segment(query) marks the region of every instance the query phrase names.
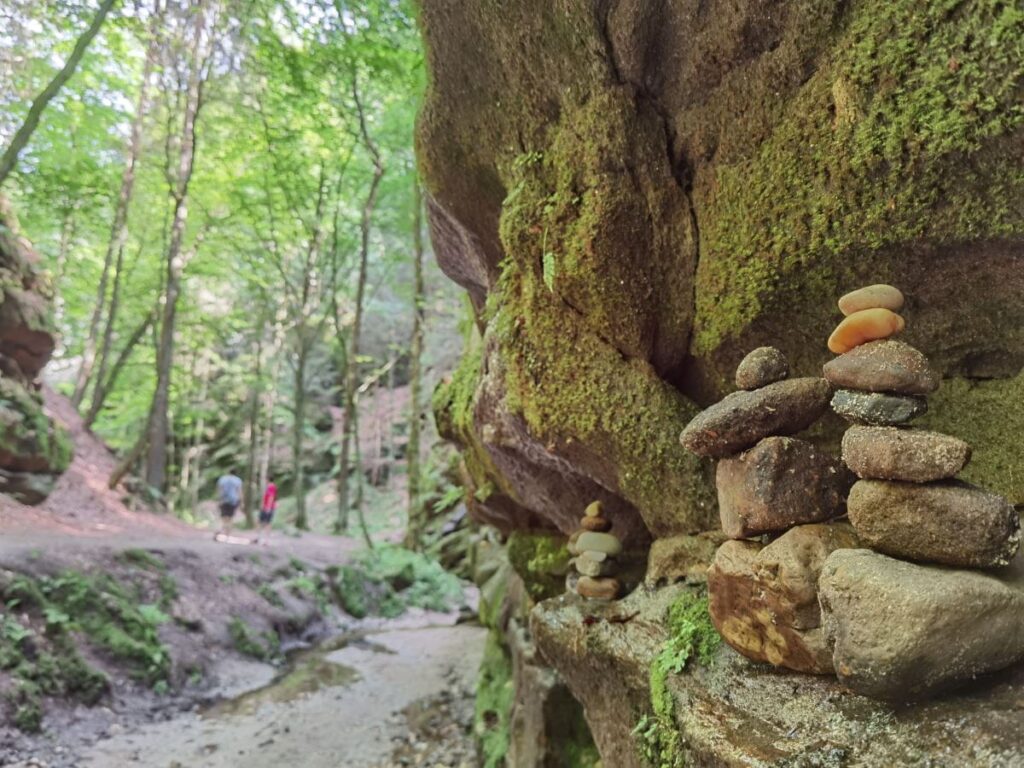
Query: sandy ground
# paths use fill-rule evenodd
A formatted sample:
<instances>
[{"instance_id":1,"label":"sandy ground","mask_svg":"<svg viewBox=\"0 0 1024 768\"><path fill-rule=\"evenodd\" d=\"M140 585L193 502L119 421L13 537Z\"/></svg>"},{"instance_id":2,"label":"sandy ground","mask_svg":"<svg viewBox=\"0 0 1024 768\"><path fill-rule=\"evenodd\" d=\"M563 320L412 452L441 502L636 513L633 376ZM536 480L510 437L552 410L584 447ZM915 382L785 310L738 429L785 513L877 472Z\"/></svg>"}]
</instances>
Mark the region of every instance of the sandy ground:
<instances>
[{"instance_id":1,"label":"sandy ground","mask_svg":"<svg viewBox=\"0 0 1024 768\"><path fill-rule=\"evenodd\" d=\"M471 690L481 658L485 629L462 625L389 631L368 636L370 642L354 643L326 655L323 659L349 673L349 679L285 701L273 701L273 686L266 690L264 700L238 711L216 707L204 715L190 713L101 741L83 756L82 768L138 765L156 768L232 768L241 765L257 768L300 766L304 768L365 768L388 764L395 744L408 730L394 715L414 702L446 689Z\"/></svg>"}]
</instances>

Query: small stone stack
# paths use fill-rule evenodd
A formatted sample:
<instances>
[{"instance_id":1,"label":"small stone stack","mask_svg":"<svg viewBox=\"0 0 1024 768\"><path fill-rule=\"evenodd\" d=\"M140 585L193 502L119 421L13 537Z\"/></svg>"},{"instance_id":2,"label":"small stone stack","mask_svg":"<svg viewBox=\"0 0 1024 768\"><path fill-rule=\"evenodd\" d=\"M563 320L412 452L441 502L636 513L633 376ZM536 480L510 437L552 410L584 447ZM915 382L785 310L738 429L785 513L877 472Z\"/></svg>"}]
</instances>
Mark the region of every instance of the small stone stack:
<instances>
[{"instance_id":1,"label":"small stone stack","mask_svg":"<svg viewBox=\"0 0 1024 768\"><path fill-rule=\"evenodd\" d=\"M829 340L829 349L841 355L824 365L823 374L837 389L832 401L833 410L853 424L844 435L842 446L843 461L859 477L848 498L848 515L862 542L879 552L910 560L965 567L993 567L1007 565L1019 547L1018 516L1011 504L1000 496L954 479L971 458L971 447L963 440L936 432L910 428L909 421L928 410L925 396L938 389L939 379L922 353L908 344L889 338L904 329L904 319L895 313L903 307L903 294L891 285L874 285L843 296L838 305L846 317Z\"/></svg>"},{"instance_id":2,"label":"small stone stack","mask_svg":"<svg viewBox=\"0 0 1024 768\"><path fill-rule=\"evenodd\" d=\"M698 415L681 433L682 446L701 456L719 458L716 479L722 530L729 539L718 550L708 574L711 619L722 636L734 648L750 658L806 672L831 673L831 659L821 631L816 586L822 563L834 549L857 545L849 525L821 524L844 513L846 493L854 479L838 460L806 441L788 436L811 426L828 408L831 389L827 381L816 378L788 379L789 365L782 353L773 347L760 347L747 355L736 370L737 391ZM769 544L748 539L784 533Z\"/></svg>"},{"instance_id":3,"label":"small stone stack","mask_svg":"<svg viewBox=\"0 0 1024 768\"><path fill-rule=\"evenodd\" d=\"M586 508L584 516L580 521L580 528L571 537L568 546L570 552L574 557L572 564L576 572L570 575L568 586L584 598L606 601L614 600L620 595L621 582L616 577L616 559L622 552L622 545L618 538L610 533L612 523L603 516L601 502L595 501Z\"/></svg>"}]
</instances>

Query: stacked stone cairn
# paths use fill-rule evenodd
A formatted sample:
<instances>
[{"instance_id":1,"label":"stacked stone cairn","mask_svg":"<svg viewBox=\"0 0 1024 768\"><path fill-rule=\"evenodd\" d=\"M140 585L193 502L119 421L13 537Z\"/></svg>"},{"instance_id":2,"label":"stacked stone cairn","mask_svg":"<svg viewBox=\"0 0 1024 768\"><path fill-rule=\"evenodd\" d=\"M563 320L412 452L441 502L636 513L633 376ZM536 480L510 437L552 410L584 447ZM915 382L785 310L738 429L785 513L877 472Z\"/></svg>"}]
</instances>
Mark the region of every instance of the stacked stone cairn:
<instances>
[{"instance_id":1,"label":"stacked stone cairn","mask_svg":"<svg viewBox=\"0 0 1024 768\"><path fill-rule=\"evenodd\" d=\"M604 601L615 600L620 594L622 586L617 577L616 558L622 554L622 545L618 538L610 532L612 525L603 515L601 502L596 501L588 505L580 522L580 528L569 538L568 549L574 558L571 562L573 570L567 579L567 588L585 598Z\"/></svg>"},{"instance_id":2,"label":"stacked stone cairn","mask_svg":"<svg viewBox=\"0 0 1024 768\"><path fill-rule=\"evenodd\" d=\"M937 390L940 381L923 354L908 344L881 335L888 329L903 330L904 320L896 313L903 306L903 294L892 286L876 285L846 294L838 304L846 317L829 340L829 349L840 355L824 365L824 375L837 389L832 402L834 411L853 424L844 435L841 449L844 462L859 477L848 498L848 515L862 542L874 550L903 559L963 567L984 568L1006 566L1019 549L1019 522L1014 508L1004 497L953 479L971 459L971 447L959 438L906 426L916 416L928 411L925 396Z\"/></svg>"},{"instance_id":3,"label":"stacked stone cairn","mask_svg":"<svg viewBox=\"0 0 1024 768\"><path fill-rule=\"evenodd\" d=\"M970 461L972 447L956 437L907 426L928 408L925 397L938 389L939 379L920 350L889 337L903 329L901 292L892 286L876 285L846 294L838 304L845 317L829 340L829 349L839 355L824 366L824 376L837 388L831 407L851 424L842 441L843 462L859 477L848 497L848 517L865 549L836 553L825 562L819 582L819 597L838 675L851 689L885 699L917 698L1024 659L1024 574L1019 557L1019 516L1006 498L954 478Z\"/></svg>"},{"instance_id":4,"label":"stacked stone cairn","mask_svg":"<svg viewBox=\"0 0 1024 768\"><path fill-rule=\"evenodd\" d=\"M838 303L845 317L827 343L837 356L823 367L824 379L787 379L785 361L776 349L762 348L750 353L737 370L737 392L698 415L681 433L682 445L700 455L718 458L717 481L723 531L731 538L718 549L708 575L711 617L724 639L746 657L804 672L835 673L846 686L859 693L890 700L913 700L1024 659L1024 558L1018 557L1020 519L1007 499L955 479L970 459L971 447L954 437L907 426L928 409L925 396L937 390L939 380L920 351L892 337L904 330L902 293L892 286L876 285L846 294ZM842 439L843 465L803 441L781 436L807 428L824 410L820 399L830 399L833 410L851 424ZM832 519L848 513L849 522Z\"/></svg>"},{"instance_id":5,"label":"stacked stone cairn","mask_svg":"<svg viewBox=\"0 0 1024 768\"><path fill-rule=\"evenodd\" d=\"M810 442L790 436L809 427L827 411L832 388L823 378L789 378L789 364L781 352L773 347L761 347L748 354L735 371L738 390L696 416L679 436L683 447L701 456L719 459L716 478L722 529L729 540L718 548L708 575L711 619L724 639L741 653L752 659L811 673L832 673L832 660L824 638L817 598L817 581L823 561L834 549L857 545L850 525L825 522L845 514L845 497L854 479L838 460Z\"/></svg>"}]
</instances>

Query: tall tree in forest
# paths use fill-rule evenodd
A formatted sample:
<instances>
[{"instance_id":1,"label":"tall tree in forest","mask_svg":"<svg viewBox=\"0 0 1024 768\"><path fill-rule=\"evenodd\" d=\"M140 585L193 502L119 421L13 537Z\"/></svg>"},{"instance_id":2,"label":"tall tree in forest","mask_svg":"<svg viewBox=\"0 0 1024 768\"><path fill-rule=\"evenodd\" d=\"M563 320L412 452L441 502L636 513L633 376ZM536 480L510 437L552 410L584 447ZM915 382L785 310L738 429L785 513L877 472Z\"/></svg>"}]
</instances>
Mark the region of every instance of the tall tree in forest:
<instances>
[{"instance_id":1,"label":"tall tree in forest","mask_svg":"<svg viewBox=\"0 0 1024 768\"><path fill-rule=\"evenodd\" d=\"M410 347L410 405L408 443L406 449L408 490L406 548L419 549L425 524L425 508L421 502L420 493L421 469L420 465L422 404L422 358L424 338L424 316L425 294L423 268L422 208L422 193L417 179L414 183L413 236L413 263L414 271L412 307L413 323Z\"/></svg>"},{"instance_id":2,"label":"tall tree in forest","mask_svg":"<svg viewBox=\"0 0 1024 768\"><path fill-rule=\"evenodd\" d=\"M204 101L204 87L209 76L212 51L213 24L210 11L201 2L193 8L186 9L191 15L192 28L187 40L184 65L177 70L177 83L182 103L181 129L177 139L177 165L168 178L168 185L173 204L173 213L166 259L165 285L156 366L157 379L146 430L147 451L145 478L147 485L162 491L165 485L167 464L168 417L177 310L183 272L190 253L183 247L189 215L189 188L194 170L197 146L196 126Z\"/></svg>"},{"instance_id":3,"label":"tall tree in forest","mask_svg":"<svg viewBox=\"0 0 1024 768\"><path fill-rule=\"evenodd\" d=\"M103 338L98 379L102 381L109 356L119 303L124 249L127 236L127 219L135 184L136 172L142 148L143 125L149 106L149 94L150 82L158 53L159 33L163 20L162 0L154 0L147 36L147 43L137 101L125 155L125 163L101 275L80 365L71 399L76 408L80 406L92 377L100 328L107 301L107 289L113 269L114 280Z\"/></svg>"},{"instance_id":4,"label":"tall tree in forest","mask_svg":"<svg viewBox=\"0 0 1024 768\"><path fill-rule=\"evenodd\" d=\"M35 99L31 105L25 119L0 158L0 187L16 166L19 155L28 143L31 136L38 126L44 110L74 73L86 50L101 28L109 12L118 0L103 0L87 29L78 39L69 57L62 68Z\"/></svg>"},{"instance_id":5,"label":"tall tree in forest","mask_svg":"<svg viewBox=\"0 0 1024 768\"><path fill-rule=\"evenodd\" d=\"M369 132L365 108L360 94L357 69L352 70L351 90L358 121L361 140L372 161L373 171L360 216L360 239L357 284L354 302L354 317L350 331L344 386L344 429L339 460L339 505L335 531L340 533L347 529L349 501L350 451L353 443L358 442L358 418L356 397L358 385L360 342L368 268L369 242L373 214L381 181L385 171L381 152ZM369 547L373 547L367 528L361 495L361 476L357 488L356 509L362 533ZM359 448L356 443L354 453L358 458Z\"/></svg>"}]
</instances>

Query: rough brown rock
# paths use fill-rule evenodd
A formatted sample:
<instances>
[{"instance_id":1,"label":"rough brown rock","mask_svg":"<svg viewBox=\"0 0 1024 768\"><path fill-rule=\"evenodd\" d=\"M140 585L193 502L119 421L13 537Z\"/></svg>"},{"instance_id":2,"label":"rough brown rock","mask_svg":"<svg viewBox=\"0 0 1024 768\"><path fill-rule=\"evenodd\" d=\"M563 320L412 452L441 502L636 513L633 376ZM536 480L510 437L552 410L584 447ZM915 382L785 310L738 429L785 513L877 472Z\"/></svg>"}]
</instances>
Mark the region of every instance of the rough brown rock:
<instances>
[{"instance_id":1,"label":"rough brown rock","mask_svg":"<svg viewBox=\"0 0 1024 768\"><path fill-rule=\"evenodd\" d=\"M881 393L860 392L853 390L837 390L831 401L833 411L848 421L857 424L880 426L896 426L905 424L928 411L928 404L925 397L892 395Z\"/></svg>"},{"instance_id":2,"label":"rough brown rock","mask_svg":"<svg viewBox=\"0 0 1024 768\"><path fill-rule=\"evenodd\" d=\"M614 599L620 594L621 584L617 579L606 577L595 577L583 575L576 584L576 590L579 595L586 598L609 601Z\"/></svg>"},{"instance_id":3,"label":"rough brown rock","mask_svg":"<svg viewBox=\"0 0 1024 768\"><path fill-rule=\"evenodd\" d=\"M807 765L905 766L933 756L938 765L960 768L1009 768L1020 763L1024 711L1018 706L1024 691L1024 663L1005 670L997 676L983 677L955 695L901 707L894 717L891 705L854 694L832 676L783 673L760 667L723 645L709 669L691 661L681 673L669 676L668 687L675 706L675 727L681 737L686 765L757 767ZM655 590L639 589L617 603L588 603L567 595L536 605L531 613L531 628L540 653L559 670L576 699L582 703L605 765L620 768L644 767L630 731L636 724L637 713L650 712L649 678L652 661L667 638L663 622L668 606L691 589L678 585Z\"/></svg>"},{"instance_id":4,"label":"rough brown rock","mask_svg":"<svg viewBox=\"0 0 1024 768\"><path fill-rule=\"evenodd\" d=\"M888 339L863 344L825 364L823 368L823 376L836 387L873 392L885 392L916 395L924 395L935 391L939 385L939 379L922 353L904 342Z\"/></svg>"},{"instance_id":5,"label":"rough brown rock","mask_svg":"<svg viewBox=\"0 0 1024 768\"><path fill-rule=\"evenodd\" d=\"M965 441L938 432L888 427L854 426L845 432L842 442L842 457L847 466L861 478L907 481L921 483L950 478L960 472L970 459L972 449Z\"/></svg>"},{"instance_id":6,"label":"rough brown rock","mask_svg":"<svg viewBox=\"0 0 1024 768\"><path fill-rule=\"evenodd\" d=\"M854 479L839 460L810 443L791 437L769 437L762 440L753 448L733 458L720 460L717 470L717 483L722 530L731 538L745 538L786 529L798 524L818 522L841 515L844 511L844 498Z\"/></svg>"},{"instance_id":7,"label":"rough brown rock","mask_svg":"<svg viewBox=\"0 0 1024 768\"><path fill-rule=\"evenodd\" d=\"M4 375L20 379L26 383L31 382L47 363L55 346L53 321L49 290L38 275L39 258L29 243L20 233L19 224L6 198L0 194L0 370Z\"/></svg>"},{"instance_id":8,"label":"rough brown rock","mask_svg":"<svg viewBox=\"0 0 1024 768\"><path fill-rule=\"evenodd\" d=\"M789 364L784 355L775 347L766 346L757 348L748 353L740 363L736 371L735 381L738 388L745 390L753 390L787 378L789 374Z\"/></svg>"},{"instance_id":9,"label":"rough brown rock","mask_svg":"<svg viewBox=\"0 0 1024 768\"><path fill-rule=\"evenodd\" d=\"M752 392L741 391L732 393L719 402L698 414L685 428L680 436L680 442L687 449L699 455L718 458L734 454L751 447L763 438L773 435L788 435L801 431L815 422L827 409L831 391L826 380L814 378L800 378L776 382Z\"/></svg>"},{"instance_id":10,"label":"rough brown rock","mask_svg":"<svg viewBox=\"0 0 1024 768\"><path fill-rule=\"evenodd\" d=\"M834 665L841 682L858 692L883 699L907 700L923 696L1024 659L1024 572L1019 557L1013 568L997 575L972 571L962 571L911 564L863 549L835 551L825 562L819 584L825 631L834 649Z\"/></svg>"},{"instance_id":11,"label":"rough brown rock","mask_svg":"<svg viewBox=\"0 0 1024 768\"><path fill-rule=\"evenodd\" d=\"M818 524L795 527L766 547L753 542L728 541L720 547L708 572L708 585L712 620L724 639L736 650L752 659L800 671L821 674L832 673L831 654L820 629L820 615L817 597L817 582L822 565L829 554L836 549L857 546L857 538L846 524Z\"/></svg>"},{"instance_id":12,"label":"rough brown rock","mask_svg":"<svg viewBox=\"0 0 1024 768\"><path fill-rule=\"evenodd\" d=\"M864 543L874 549L897 557L956 566L985 568L1006 565L1019 549L1019 517L1013 506L1003 497L965 483L952 481L924 485L892 481L858 480L851 489L847 505L850 520Z\"/></svg>"},{"instance_id":13,"label":"rough brown rock","mask_svg":"<svg viewBox=\"0 0 1024 768\"><path fill-rule=\"evenodd\" d=\"M680 581L697 582L706 581L706 574L718 547L727 539L721 531L709 531L696 535L682 535L654 540L649 551L645 579L645 583L653 586L676 583Z\"/></svg>"}]
</instances>

